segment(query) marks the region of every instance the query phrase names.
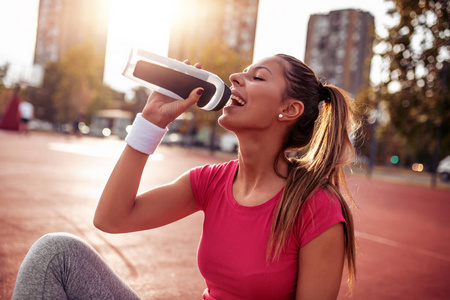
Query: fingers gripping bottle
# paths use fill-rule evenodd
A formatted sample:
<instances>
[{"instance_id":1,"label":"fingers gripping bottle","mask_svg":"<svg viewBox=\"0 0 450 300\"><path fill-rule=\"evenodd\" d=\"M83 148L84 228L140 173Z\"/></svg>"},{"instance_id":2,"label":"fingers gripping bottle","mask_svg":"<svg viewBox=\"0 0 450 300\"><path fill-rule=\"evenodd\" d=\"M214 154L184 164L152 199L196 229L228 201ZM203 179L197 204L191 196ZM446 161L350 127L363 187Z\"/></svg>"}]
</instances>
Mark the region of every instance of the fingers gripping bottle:
<instances>
[{"instance_id":1,"label":"fingers gripping bottle","mask_svg":"<svg viewBox=\"0 0 450 300\"><path fill-rule=\"evenodd\" d=\"M131 52L123 73L123 75L146 87L170 97L180 100L186 99L192 90L198 87L201 87L205 90L196 105L201 108L208 111L216 111L222 109L229 100L231 93L230 89L217 75L184 63L179 61L139 49L133 49Z\"/></svg>"}]
</instances>

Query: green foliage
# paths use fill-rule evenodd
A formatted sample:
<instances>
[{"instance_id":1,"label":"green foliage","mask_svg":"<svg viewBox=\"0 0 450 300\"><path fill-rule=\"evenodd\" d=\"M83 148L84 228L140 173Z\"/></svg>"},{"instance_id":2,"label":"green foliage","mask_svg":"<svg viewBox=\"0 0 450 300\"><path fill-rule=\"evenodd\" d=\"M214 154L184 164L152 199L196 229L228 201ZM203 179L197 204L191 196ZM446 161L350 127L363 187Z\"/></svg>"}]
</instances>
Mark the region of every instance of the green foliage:
<instances>
[{"instance_id":1,"label":"green foliage","mask_svg":"<svg viewBox=\"0 0 450 300\"><path fill-rule=\"evenodd\" d=\"M4 87L3 79L6 77L9 66L8 64L4 64L3 66L0 66L0 93L1 91Z\"/></svg>"},{"instance_id":2,"label":"green foliage","mask_svg":"<svg viewBox=\"0 0 450 300\"><path fill-rule=\"evenodd\" d=\"M201 53L201 54L198 60L202 62L203 68L218 75L226 84L229 84L229 76L233 73L240 72L251 64L251 61L247 58L251 56L247 53L238 53L224 42L219 40L214 40L205 47Z\"/></svg>"},{"instance_id":3,"label":"green foliage","mask_svg":"<svg viewBox=\"0 0 450 300\"><path fill-rule=\"evenodd\" d=\"M97 88L95 93L90 103L88 103L86 111L86 122L90 123L91 120L93 115L100 110L111 107L111 102L114 97L114 93L116 93L116 91L107 86L101 86Z\"/></svg>"},{"instance_id":4,"label":"green foliage","mask_svg":"<svg viewBox=\"0 0 450 300\"><path fill-rule=\"evenodd\" d=\"M385 0L393 3L393 8L388 12L398 23L389 29L388 36L380 41L384 48L383 59L388 68L389 75L384 87L382 98L387 103L391 119L389 126L393 126L396 130L405 140L406 146L415 150L412 159L418 159L430 164L433 151L437 145L442 155L450 154L450 101L448 93L448 86L450 82L448 59L450 59L450 9L448 0L405 0Z\"/></svg>"},{"instance_id":5,"label":"green foliage","mask_svg":"<svg viewBox=\"0 0 450 300\"><path fill-rule=\"evenodd\" d=\"M62 69L60 64L56 62L49 62L46 66L44 72L44 77L42 87L39 95L35 97L35 105L39 113L35 117L52 122L56 122L56 113L57 105L54 104L55 100L55 95L58 89L59 83L63 75Z\"/></svg>"},{"instance_id":6,"label":"green foliage","mask_svg":"<svg viewBox=\"0 0 450 300\"><path fill-rule=\"evenodd\" d=\"M69 49L59 61L55 62L51 62L46 65L42 90L42 102L46 101L44 110L45 119L55 122L67 123L71 123L79 113L89 116L93 114L96 110L107 108L112 100L112 94L111 89L104 87L102 82L103 62L102 56L96 51L93 43L87 42Z\"/></svg>"}]
</instances>

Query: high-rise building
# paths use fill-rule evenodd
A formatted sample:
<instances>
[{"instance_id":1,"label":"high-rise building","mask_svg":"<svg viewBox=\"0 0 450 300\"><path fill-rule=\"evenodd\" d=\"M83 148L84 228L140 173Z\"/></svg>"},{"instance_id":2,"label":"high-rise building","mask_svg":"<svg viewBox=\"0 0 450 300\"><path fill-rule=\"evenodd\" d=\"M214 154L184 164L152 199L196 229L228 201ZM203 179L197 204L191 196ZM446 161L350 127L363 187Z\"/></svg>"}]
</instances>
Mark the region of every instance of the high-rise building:
<instances>
[{"instance_id":1,"label":"high-rise building","mask_svg":"<svg viewBox=\"0 0 450 300\"><path fill-rule=\"evenodd\" d=\"M40 0L36 44L35 50L34 63L43 66L51 61L58 61L64 54L70 48L86 42L92 42L95 46L96 51L103 57L103 63L105 58L110 7L110 0Z\"/></svg>"},{"instance_id":2,"label":"high-rise building","mask_svg":"<svg viewBox=\"0 0 450 300\"><path fill-rule=\"evenodd\" d=\"M369 85L370 67L371 61L373 54L372 48L374 39L374 18L370 13L358 10L350 9L344 10L332 11L328 14L319 14L311 15L309 20L305 56L305 63L311 67L319 77L325 78L327 82L342 88L356 96L360 89Z\"/></svg>"},{"instance_id":3,"label":"high-rise building","mask_svg":"<svg viewBox=\"0 0 450 300\"><path fill-rule=\"evenodd\" d=\"M245 60L249 65L252 61L259 0L176 0L174 3L174 13L172 21L169 49L169 57L180 59L196 57L207 45L215 41L219 41L224 42Z\"/></svg>"}]
</instances>

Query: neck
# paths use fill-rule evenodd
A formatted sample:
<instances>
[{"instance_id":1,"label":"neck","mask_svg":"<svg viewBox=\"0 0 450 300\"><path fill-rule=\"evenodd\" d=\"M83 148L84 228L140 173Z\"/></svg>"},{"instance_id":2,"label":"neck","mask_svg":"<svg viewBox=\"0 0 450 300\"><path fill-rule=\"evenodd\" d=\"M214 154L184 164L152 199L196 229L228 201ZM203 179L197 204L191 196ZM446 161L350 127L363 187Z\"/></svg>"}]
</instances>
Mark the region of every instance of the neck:
<instances>
[{"instance_id":1,"label":"neck","mask_svg":"<svg viewBox=\"0 0 450 300\"><path fill-rule=\"evenodd\" d=\"M239 187L239 191L247 195L252 194L255 190L262 191L279 191L285 184L285 179L277 175L274 169L274 162L279 150L279 146L282 142L281 138L283 135L278 133L268 134L258 134L254 132L237 133L240 142L239 151L239 169L234 183ZM287 166L284 161L280 161L277 167L279 172L284 176L287 174Z\"/></svg>"}]
</instances>

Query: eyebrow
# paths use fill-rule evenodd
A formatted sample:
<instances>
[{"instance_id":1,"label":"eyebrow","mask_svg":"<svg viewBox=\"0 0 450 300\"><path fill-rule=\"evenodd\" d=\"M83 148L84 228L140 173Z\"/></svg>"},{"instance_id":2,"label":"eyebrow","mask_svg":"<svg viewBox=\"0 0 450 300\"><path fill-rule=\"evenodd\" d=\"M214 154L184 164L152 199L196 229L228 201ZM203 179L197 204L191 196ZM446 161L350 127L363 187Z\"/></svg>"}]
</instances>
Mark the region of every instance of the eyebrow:
<instances>
[{"instance_id":1,"label":"eyebrow","mask_svg":"<svg viewBox=\"0 0 450 300\"><path fill-rule=\"evenodd\" d=\"M269 73L273 75L269 68L268 68L264 66L254 66L256 67L251 67L249 68L253 68L257 70L260 69L266 69ZM243 70L244 74L246 72L248 72L248 68L247 68Z\"/></svg>"}]
</instances>

